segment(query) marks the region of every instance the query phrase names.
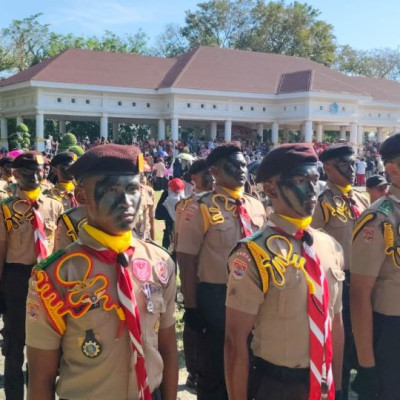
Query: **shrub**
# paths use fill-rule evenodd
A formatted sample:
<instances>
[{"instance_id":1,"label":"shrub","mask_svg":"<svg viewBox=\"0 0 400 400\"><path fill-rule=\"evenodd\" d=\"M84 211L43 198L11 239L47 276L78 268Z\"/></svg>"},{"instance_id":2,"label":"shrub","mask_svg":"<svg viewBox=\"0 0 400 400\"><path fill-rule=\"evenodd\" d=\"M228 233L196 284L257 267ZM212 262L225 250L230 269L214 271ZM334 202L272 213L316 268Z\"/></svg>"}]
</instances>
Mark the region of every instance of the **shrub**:
<instances>
[{"instance_id":1,"label":"shrub","mask_svg":"<svg viewBox=\"0 0 400 400\"><path fill-rule=\"evenodd\" d=\"M79 157L84 154L84 151L82 147L78 145L74 145L70 147L69 148L68 150L74 153Z\"/></svg>"}]
</instances>

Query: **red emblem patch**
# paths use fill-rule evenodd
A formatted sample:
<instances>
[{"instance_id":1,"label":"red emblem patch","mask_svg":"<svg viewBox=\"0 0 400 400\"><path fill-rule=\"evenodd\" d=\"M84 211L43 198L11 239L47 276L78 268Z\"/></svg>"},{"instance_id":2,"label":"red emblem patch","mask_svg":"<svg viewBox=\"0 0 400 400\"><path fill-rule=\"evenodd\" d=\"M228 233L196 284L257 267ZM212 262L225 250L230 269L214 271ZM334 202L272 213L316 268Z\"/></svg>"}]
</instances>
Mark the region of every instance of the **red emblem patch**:
<instances>
[{"instance_id":1,"label":"red emblem patch","mask_svg":"<svg viewBox=\"0 0 400 400\"><path fill-rule=\"evenodd\" d=\"M373 242L374 238L374 235L375 229L370 227L366 227L364 228L363 229L363 236L364 240L366 243L370 243Z\"/></svg>"},{"instance_id":2,"label":"red emblem patch","mask_svg":"<svg viewBox=\"0 0 400 400\"><path fill-rule=\"evenodd\" d=\"M29 320L34 321L38 319L40 307L39 303L30 299L28 299L27 306L27 315L29 319Z\"/></svg>"},{"instance_id":3,"label":"red emblem patch","mask_svg":"<svg viewBox=\"0 0 400 400\"><path fill-rule=\"evenodd\" d=\"M159 279L163 284L167 284L167 283L169 279L169 274L168 270L167 263L163 261L158 261L155 265L154 269Z\"/></svg>"},{"instance_id":4,"label":"red emblem patch","mask_svg":"<svg viewBox=\"0 0 400 400\"><path fill-rule=\"evenodd\" d=\"M235 259L233 263L232 270L233 277L237 279L241 279L243 278L245 274L247 269L247 265L243 262L237 259Z\"/></svg>"},{"instance_id":5,"label":"red emblem patch","mask_svg":"<svg viewBox=\"0 0 400 400\"><path fill-rule=\"evenodd\" d=\"M148 281L151 275L151 266L149 261L145 259L139 258L132 260L132 271L136 278L141 281L144 282Z\"/></svg>"}]
</instances>

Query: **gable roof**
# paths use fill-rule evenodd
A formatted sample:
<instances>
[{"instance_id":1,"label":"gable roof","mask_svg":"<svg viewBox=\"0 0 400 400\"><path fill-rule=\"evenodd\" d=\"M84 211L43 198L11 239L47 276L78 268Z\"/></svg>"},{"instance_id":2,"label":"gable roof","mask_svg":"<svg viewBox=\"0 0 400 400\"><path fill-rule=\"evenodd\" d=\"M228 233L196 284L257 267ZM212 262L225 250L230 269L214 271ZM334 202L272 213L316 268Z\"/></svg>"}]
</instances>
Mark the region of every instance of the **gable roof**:
<instances>
[{"instance_id":1,"label":"gable roof","mask_svg":"<svg viewBox=\"0 0 400 400\"><path fill-rule=\"evenodd\" d=\"M30 68L0 82L0 88L18 83L33 81L148 89L172 88L265 94L278 94L310 91L368 96L372 96L375 100L400 102L400 83L392 81L347 76L340 72L305 58L281 55L212 47L200 47L187 52L180 57L170 58L153 57L127 53L104 52L78 49L69 49Z\"/></svg>"}]
</instances>

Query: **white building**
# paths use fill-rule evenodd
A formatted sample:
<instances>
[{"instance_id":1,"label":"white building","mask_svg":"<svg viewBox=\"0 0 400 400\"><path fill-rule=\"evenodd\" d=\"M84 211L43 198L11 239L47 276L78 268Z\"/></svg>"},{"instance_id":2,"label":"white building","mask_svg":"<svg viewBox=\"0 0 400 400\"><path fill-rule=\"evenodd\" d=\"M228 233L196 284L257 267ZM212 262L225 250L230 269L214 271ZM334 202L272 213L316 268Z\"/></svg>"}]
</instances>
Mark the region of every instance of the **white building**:
<instances>
[{"instance_id":1,"label":"white building","mask_svg":"<svg viewBox=\"0 0 400 400\"><path fill-rule=\"evenodd\" d=\"M172 139L178 138L180 128L190 127L205 131L213 139L217 134L229 141L242 131L250 135L262 135L264 130L271 130L271 139L274 144L278 142L278 134L281 130L285 141L290 130L298 131L302 140L310 142L314 139L322 141L324 130L339 131L341 139L348 138L355 147L361 144L365 132L376 132L379 141L400 127L400 84L393 81L348 76L312 61L298 57L207 47L200 47L174 59L95 51L71 49L0 82L1 145L7 146L7 118L16 118L19 123L25 118L36 118L37 149L44 150L44 118L59 119L61 133L65 133L65 121L78 120L100 120L99 136L108 137L109 123L117 133L119 123L140 123L149 125L154 136L163 139L166 134L166 125L170 125Z\"/></svg>"}]
</instances>

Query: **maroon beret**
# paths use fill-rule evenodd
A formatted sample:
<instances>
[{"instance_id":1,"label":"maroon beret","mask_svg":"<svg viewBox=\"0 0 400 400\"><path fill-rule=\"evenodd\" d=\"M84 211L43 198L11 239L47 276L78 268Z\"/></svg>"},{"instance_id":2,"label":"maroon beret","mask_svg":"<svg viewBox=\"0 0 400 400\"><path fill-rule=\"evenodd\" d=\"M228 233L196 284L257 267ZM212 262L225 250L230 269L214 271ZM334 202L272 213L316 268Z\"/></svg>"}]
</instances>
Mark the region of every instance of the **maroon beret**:
<instances>
[{"instance_id":1,"label":"maroon beret","mask_svg":"<svg viewBox=\"0 0 400 400\"><path fill-rule=\"evenodd\" d=\"M11 166L15 169L19 168L23 168L36 167L44 164L44 159L42 154L38 151L28 151L21 154L14 159Z\"/></svg>"},{"instance_id":2,"label":"maroon beret","mask_svg":"<svg viewBox=\"0 0 400 400\"><path fill-rule=\"evenodd\" d=\"M319 160L311 143L295 143L293 144L284 144L277 147L270 151L263 159L257 171L256 182L263 182L278 174L284 174L291 171L294 168L303 164L315 164Z\"/></svg>"},{"instance_id":3,"label":"maroon beret","mask_svg":"<svg viewBox=\"0 0 400 400\"><path fill-rule=\"evenodd\" d=\"M241 145L237 142L231 142L217 147L211 151L206 160L209 167L213 165L218 161L238 152L242 152Z\"/></svg>"},{"instance_id":4,"label":"maroon beret","mask_svg":"<svg viewBox=\"0 0 400 400\"><path fill-rule=\"evenodd\" d=\"M121 174L135 174L139 173L138 162L140 151L139 147L128 145L107 144L103 145L99 145L91 149L78 158L78 160L67 169L77 180L86 175Z\"/></svg>"},{"instance_id":5,"label":"maroon beret","mask_svg":"<svg viewBox=\"0 0 400 400\"><path fill-rule=\"evenodd\" d=\"M321 162L325 162L329 160L346 156L350 156L354 154L354 150L350 144L346 143L336 143L338 144L333 144L331 145L320 154L319 158Z\"/></svg>"}]
</instances>

